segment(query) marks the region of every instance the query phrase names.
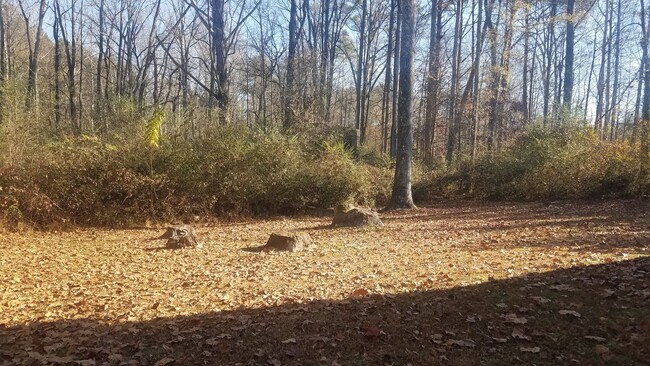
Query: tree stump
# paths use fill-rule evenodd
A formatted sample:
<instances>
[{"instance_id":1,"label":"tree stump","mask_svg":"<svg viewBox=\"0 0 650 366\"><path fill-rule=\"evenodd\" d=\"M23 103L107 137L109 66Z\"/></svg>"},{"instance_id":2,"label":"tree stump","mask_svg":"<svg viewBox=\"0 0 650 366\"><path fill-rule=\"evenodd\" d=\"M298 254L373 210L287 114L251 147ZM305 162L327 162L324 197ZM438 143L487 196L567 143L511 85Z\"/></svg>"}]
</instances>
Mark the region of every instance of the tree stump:
<instances>
[{"instance_id":1,"label":"tree stump","mask_svg":"<svg viewBox=\"0 0 650 366\"><path fill-rule=\"evenodd\" d=\"M165 246L170 249L191 248L200 249L204 246L197 240L194 229L188 225L180 225L174 226L168 228L164 234L157 239L166 239L167 241Z\"/></svg>"},{"instance_id":2,"label":"tree stump","mask_svg":"<svg viewBox=\"0 0 650 366\"><path fill-rule=\"evenodd\" d=\"M331 226L336 227L353 227L376 226L384 226L377 213L368 209L338 205L335 210L335 214Z\"/></svg>"},{"instance_id":3,"label":"tree stump","mask_svg":"<svg viewBox=\"0 0 650 366\"><path fill-rule=\"evenodd\" d=\"M297 252L302 250L307 247L313 244L313 242L309 234L305 233L272 233L268 240L266 244L263 248L266 249L271 249L283 251Z\"/></svg>"}]
</instances>

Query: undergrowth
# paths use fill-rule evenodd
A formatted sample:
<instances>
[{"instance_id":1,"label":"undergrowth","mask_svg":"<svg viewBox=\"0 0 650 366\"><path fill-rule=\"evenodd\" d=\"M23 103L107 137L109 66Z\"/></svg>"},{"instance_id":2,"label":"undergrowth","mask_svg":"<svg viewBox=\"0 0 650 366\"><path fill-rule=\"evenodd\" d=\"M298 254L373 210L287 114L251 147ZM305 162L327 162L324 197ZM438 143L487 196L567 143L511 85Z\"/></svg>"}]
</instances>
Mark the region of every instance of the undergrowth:
<instances>
[{"instance_id":1,"label":"undergrowth","mask_svg":"<svg viewBox=\"0 0 650 366\"><path fill-rule=\"evenodd\" d=\"M344 202L380 206L388 203L393 175L393 163L385 156L363 147L354 155L345 144L341 131L304 131L292 136L240 127L215 128L206 138L191 141L160 135L160 123L152 123L151 119L142 130L118 136L100 138L89 136L36 144L21 159L5 160L0 169L0 218L6 226L15 227L21 224L42 228L66 224L78 225L123 226L152 221L190 220L214 216L231 217L258 215L292 214L329 208ZM538 128L530 129L501 151L481 155L473 166L466 160L449 169L442 163L435 168L426 168L416 160L413 165L413 188L416 201L431 201L451 197L504 200L536 200L610 198L636 195L648 184L638 181L639 147L627 141L603 142L589 127L567 126L553 130ZM153 114L155 118L162 120L165 116Z\"/></svg>"},{"instance_id":2,"label":"undergrowth","mask_svg":"<svg viewBox=\"0 0 650 366\"><path fill-rule=\"evenodd\" d=\"M389 187L389 182L383 181L387 176L380 168L356 162L342 143L327 140L306 142L276 133L264 134L244 128L220 128L208 138L192 142L160 139L159 146L149 143L149 135L146 140L117 138L110 142L94 137L83 137L50 144L36 152L28 161L18 166L7 166L0 170L0 205L5 223L14 226L21 221L35 227L55 226L59 224L120 226L149 221L166 221L212 216L230 217L265 214L292 214L314 209L326 209L344 201L353 201L366 205L381 204L388 194L380 187Z\"/></svg>"},{"instance_id":3,"label":"undergrowth","mask_svg":"<svg viewBox=\"0 0 650 366\"><path fill-rule=\"evenodd\" d=\"M628 141L602 141L592 128L579 126L566 126L554 129L533 128L519 137L509 146L501 151L486 154L478 159L473 168L468 160L462 161L457 167L434 170L416 184L414 195L421 199L445 196L467 196L481 199L518 200L585 199L623 197L636 195L646 183L638 181L639 161L639 146Z\"/></svg>"}]
</instances>

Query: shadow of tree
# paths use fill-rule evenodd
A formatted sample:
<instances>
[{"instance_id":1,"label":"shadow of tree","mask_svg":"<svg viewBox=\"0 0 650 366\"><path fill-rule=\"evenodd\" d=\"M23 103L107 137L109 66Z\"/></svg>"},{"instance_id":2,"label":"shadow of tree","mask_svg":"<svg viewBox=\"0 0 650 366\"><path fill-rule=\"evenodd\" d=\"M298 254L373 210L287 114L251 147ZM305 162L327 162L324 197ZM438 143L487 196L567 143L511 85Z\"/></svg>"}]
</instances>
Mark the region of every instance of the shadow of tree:
<instances>
[{"instance_id":1,"label":"shadow of tree","mask_svg":"<svg viewBox=\"0 0 650 366\"><path fill-rule=\"evenodd\" d=\"M560 270L463 287L389 295L372 295L361 289L344 301L320 300L276 306L124 322L107 319L75 319L0 327L0 364L167 365L480 365L542 364L547 365L577 364L588 365L644 365L650 360L650 257L633 260Z\"/></svg>"},{"instance_id":2,"label":"shadow of tree","mask_svg":"<svg viewBox=\"0 0 650 366\"><path fill-rule=\"evenodd\" d=\"M538 203L501 203L465 202L437 204L426 207L426 209L406 214L383 218L388 230L397 224L407 223L431 233L453 233L462 238L475 235L480 238L464 244L472 250L489 249L497 244L502 247L562 247L579 252L597 252L610 253L624 251L630 251L645 254L650 247L650 201L636 200L617 200L615 201L594 201L560 202L550 204ZM499 240L504 236L508 236L508 240Z\"/></svg>"}]
</instances>

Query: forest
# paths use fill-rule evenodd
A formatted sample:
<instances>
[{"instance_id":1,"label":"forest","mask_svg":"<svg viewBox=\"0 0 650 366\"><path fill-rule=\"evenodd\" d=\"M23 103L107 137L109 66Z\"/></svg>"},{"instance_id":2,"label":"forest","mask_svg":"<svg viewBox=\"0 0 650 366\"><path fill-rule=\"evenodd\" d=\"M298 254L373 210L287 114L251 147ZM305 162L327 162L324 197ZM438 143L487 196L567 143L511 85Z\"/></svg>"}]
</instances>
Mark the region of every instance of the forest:
<instances>
[{"instance_id":1,"label":"forest","mask_svg":"<svg viewBox=\"0 0 650 366\"><path fill-rule=\"evenodd\" d=\"M9 365L559 365L646 365L650 357L650 58L650 0L0 0L0 234L0 366Z\"/></svg>"},{"instance_id":2,"label":"forest","mask_svg":"<svg viewBox=\"0 0 650 366\"><path fill-rule=\"evenodd\" d=\"M642 1L491 0L414 2L412 24L404 24L404 5L398 0L332 1L203 1L23 0L2 2L0 17L1 145L0 205L9 226L19 221L38 228L61 223L112 225L192 216L281 214L329 208L345 200L381 208L390 202L399 137L400 76L404 78L408 125L409 174L416 202L451 197L534 200L643 196L648 186L648 82L646 4Z\"/></svg>"}]
</instances>

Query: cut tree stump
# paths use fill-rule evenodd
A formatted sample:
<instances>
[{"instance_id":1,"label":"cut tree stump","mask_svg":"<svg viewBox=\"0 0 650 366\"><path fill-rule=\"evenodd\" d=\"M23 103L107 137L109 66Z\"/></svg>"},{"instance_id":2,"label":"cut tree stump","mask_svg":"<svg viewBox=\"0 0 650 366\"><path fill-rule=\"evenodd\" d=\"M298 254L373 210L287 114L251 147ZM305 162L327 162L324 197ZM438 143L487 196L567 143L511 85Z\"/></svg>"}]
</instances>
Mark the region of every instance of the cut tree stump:
<instances>
[{"instance_id":1,"label":"cut tree stump","mask_svg":"<svg viewBox=\"0 0 650 366\"><path fill-rule=\"evenodd\" d=\"M271 249L283 251L297 252L302 250L307 247L313 244L313 242L309 234L305 233L272 233L269 238L265 246L261 248L267 249Z\"/></svg>"},{"instance_id":2,"label":"cut tree stump","mask_svg":"<svg viewBox=\"0 0 650 366\"><path fill-rule=\"evenodd\" d=\"M335 210L335 214L331 226L336 227L353 227L376 226L383 226L383 224L379 217L378 213L368 209L338 205Z\"/></svg>"},{"instance_id":3,"label":"cut tree stump","mask_svg":"<svg viewBox=\"0 0 650 366\"><path fill-rule=\"evenodd\" d=\"M203 246L196 237L195 231L191 226L187 225L170 226L163 235L157 239L166 239L167 241L165 247L171 249L190 248L201 249Z\"/></svg>"}]
</instances>

